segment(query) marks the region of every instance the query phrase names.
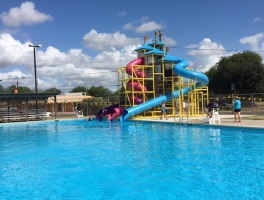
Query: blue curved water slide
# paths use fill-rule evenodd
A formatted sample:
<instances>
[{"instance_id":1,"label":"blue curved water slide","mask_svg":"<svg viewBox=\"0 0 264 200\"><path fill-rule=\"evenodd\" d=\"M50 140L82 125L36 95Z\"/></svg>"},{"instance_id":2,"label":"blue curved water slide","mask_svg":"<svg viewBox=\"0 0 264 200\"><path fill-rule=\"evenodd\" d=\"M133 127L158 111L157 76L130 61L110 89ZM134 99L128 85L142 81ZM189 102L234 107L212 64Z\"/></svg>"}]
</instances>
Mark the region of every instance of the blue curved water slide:
<instances>
[{"instance_id":1,"label":"blue curved water slide","mask_svg":"<svg viewBox=\"0 0 264 200\"><path fill-rule=\"evenodd\" d=\"M204 74L203 73L184 69L189 66L189 62L183 59L182 59L175 57L169 56L167 56L163 59L166 61L172 61L176 63L173 68L176 75L197 81L195 86L189 87L183 88L185 89L175 91L171 93L166 94L162 96L160 96L151 100L125 110L120 118L121 123L122 122L127 120L135 115L136 115L147 110L158 106L162 104L162 101L167 102L167 101L171 101L173 97L178 98L180 94L186 95L189 92L195 88L203 86L206 86L209 82L209 81L208 77ZM165 58L167 57L168 59Z\"/></svg>"}]
</instances>

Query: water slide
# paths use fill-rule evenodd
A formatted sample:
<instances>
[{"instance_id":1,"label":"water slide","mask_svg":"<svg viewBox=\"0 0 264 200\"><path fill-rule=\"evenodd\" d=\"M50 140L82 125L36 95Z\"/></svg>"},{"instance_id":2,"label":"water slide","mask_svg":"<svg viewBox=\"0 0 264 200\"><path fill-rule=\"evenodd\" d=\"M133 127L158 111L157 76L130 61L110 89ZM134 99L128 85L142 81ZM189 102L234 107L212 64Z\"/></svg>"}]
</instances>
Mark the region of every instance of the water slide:
<instances>
[{"instance_id":1,"label":"water slide","mask_svg":"<svg viewBox=\"0 0 264 200\"><path fill-rule=\"evenodd\" d=\"M102 121L103 117L103 116L108 115L108 120L111 121L116 118L121 116L123 112L125 109L121 107L119 107L119 104L115 104L102 109L103 110L100 110L96 117L99 121ZM146 77L146 76L143 71L139 70L137 66L138 65L144 65L145 60L143 59L145 58L138 58L134 60L127 64L126 69L126 73L132 76L133 75L134 75L139 78L141 78ZM129 80L127 84L128 88L132 88L136 91L147 91L147 88L143 85L136 81ZM142 97L138 96L135 96L133 97L131 94L130 99L132 102L133 100L134 97L134 102L137 104L139 104L143 103Z\"/></svg>"},{"instance_id":2,"label":"water slide","mask_svg":"<svg viewBox=\"0 0 264 200\"><path fill-rule=\"evenodd\" d=\"M102 109L103 110L100 110L96 116L96 120L97 119L100 121L102 121L102 118L106 115L113 113L114 108L115 109L118 109L119 108L119 104L116 104L112 105Z\"/></svg>"},{"instance_id":3,"label":"water slide","mask_svg":"<svg viewBox=\"0 0 264 200\"><path fill-rule=\"evenodd\" d=\"M131 76L138 78L146 78L146 74L141 70L139 70L137 65L144 65L145 63L145 59L143 58L138 58L134 60L127 64L126 69L126 73ZM127 84L128 88L131 89L133 88L136 91L147 91L147 88L143 85L141 84L137 81L129 80ZM131 101L135 100L133 101L137 104L139 104L143 103L143 99L142 96L134 96L130 95L130 101Z\"/></svg>"},{"instance_id":4,"label":"water slide","mask_svg":"<svg viewBox=\"0 0 264 200\"><path fill-rule=\"evenodd\" d=\"M122 115L122 114L125 109L126 108L120 107L116 107L118 108L113 108L111 112L108 116L108 121L111 121L112 123L113 119L114 119Z\"/></svg>"},{"instance_id":5,"label":"water slide","mask_svg":"<svg viewBox=\"0 0 264 200\"><path fill-rule=\"evenodd\" d=\"M162 101L166 101L164 102L170 101L174 98L178 98L180 94L186 95L188 92L194 89L194 86L190 87L187 87L181 90L174 91L174 92L163 95L146 102L133 107L129 108L125 110L120 118L120 122L125 121L134 116L140 113L150 109L154 107L156 107L162 104ZM187 70L185 69L189 64L189 62L185 60L175 57L173 57L176 64L174 66L174 72L179 76L180 76L197 81L195 87L200 87L208 84L209 82L208 77L204 74L199 72Z\"/></svg>"}]
</instances>

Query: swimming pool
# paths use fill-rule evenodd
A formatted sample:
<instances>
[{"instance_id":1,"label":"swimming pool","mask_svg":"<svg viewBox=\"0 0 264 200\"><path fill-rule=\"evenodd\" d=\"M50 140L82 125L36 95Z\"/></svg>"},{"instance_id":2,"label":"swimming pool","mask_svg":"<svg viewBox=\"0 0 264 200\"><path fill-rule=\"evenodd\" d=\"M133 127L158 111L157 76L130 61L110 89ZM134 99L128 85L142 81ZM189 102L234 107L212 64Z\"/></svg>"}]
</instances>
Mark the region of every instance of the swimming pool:
<instances>
[{"instance_id":1,"label":"swimming pool","mask_svg":"<svg viewBox=\"0 0 264 200\"><path fill-rule=\"evenodd\" d=\"M88 122L84 120L66 120L56 122L52 121L48 122L7 124L0 125L0 199L120 199L232 199L260 199L264 197L264 137L263 130L256 129L230 128L224 127L194 126L147 122L137 122L129 121L122 124L116 121L112 123L94 121Z\"/></svg>"}]
</instances>

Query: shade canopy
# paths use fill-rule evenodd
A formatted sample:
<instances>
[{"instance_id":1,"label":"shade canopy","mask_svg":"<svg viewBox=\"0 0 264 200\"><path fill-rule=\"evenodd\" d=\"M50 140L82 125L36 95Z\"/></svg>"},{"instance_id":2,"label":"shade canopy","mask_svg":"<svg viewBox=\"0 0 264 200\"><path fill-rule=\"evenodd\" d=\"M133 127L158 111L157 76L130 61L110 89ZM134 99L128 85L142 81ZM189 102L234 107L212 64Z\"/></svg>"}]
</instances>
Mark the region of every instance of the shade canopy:
<instances>
[{"instance_id":1,"label":"shade canopy","mask_svg":"<svg viewBox=\"0 0 264 200\"><path fill-rule=\"evenodd\" d=\"M10 94L6 94L0 93L0 102L9 102L15 100L23 100L27 101L36 100L48 100L48 98L52 97L56 97L56 96L61 93L26 93Z\"/></svg>"}]
</instances>

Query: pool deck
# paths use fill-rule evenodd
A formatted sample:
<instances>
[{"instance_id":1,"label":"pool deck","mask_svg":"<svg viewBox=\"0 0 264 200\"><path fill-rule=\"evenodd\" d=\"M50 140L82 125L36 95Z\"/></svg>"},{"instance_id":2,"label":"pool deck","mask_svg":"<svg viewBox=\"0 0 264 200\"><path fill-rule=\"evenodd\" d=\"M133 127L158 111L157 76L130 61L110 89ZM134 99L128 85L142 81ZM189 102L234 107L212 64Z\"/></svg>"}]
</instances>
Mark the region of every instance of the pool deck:
<instances>
[{"instance_id":1,"label":"pool deck","mask_svg":"<svg viewBox=\"0 0 264 200\"><path fill-rule=\"evenodd\" d=\"M159 122L174 123L178 123L197 124L202 124L210 126L222 126L239 127L258 128L264 129L264 118L252 115L248 115L242 116L242 118L241 122L234 122L234 116L232 115L220 115L220 125L217 121L215 124L209 124L204 122L205 117L201 117L191 118L187 119L187 117L184 117L181 123L179 117L169 117L168 120L164 119L162 120L159 118L152 118L138 119L136 120L143 121L154 121Z\"/></svg>"}]
</instances>

